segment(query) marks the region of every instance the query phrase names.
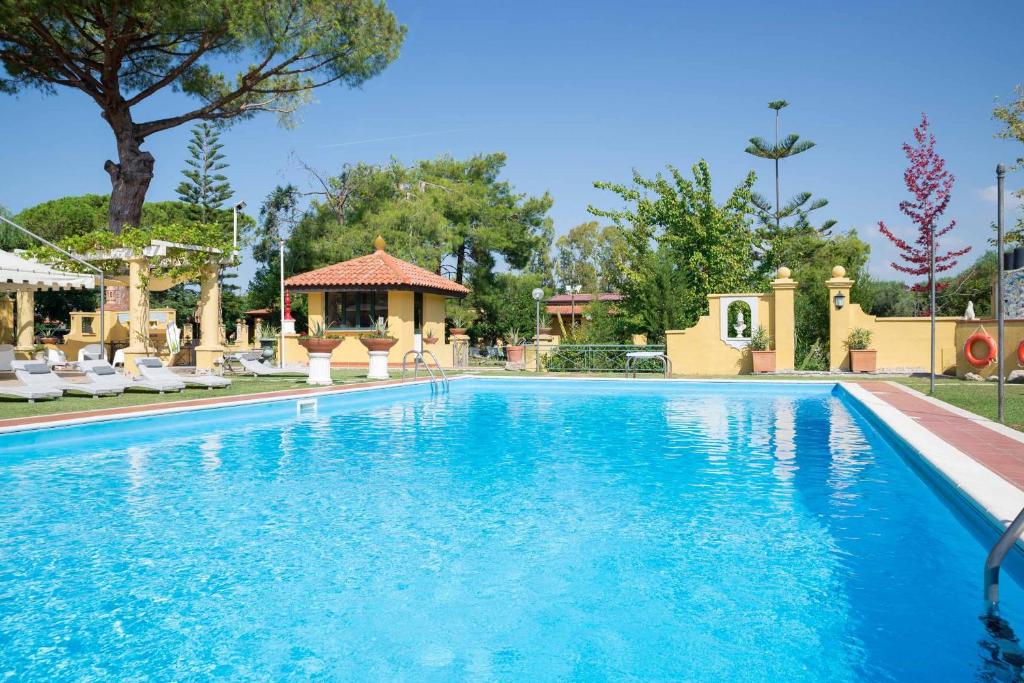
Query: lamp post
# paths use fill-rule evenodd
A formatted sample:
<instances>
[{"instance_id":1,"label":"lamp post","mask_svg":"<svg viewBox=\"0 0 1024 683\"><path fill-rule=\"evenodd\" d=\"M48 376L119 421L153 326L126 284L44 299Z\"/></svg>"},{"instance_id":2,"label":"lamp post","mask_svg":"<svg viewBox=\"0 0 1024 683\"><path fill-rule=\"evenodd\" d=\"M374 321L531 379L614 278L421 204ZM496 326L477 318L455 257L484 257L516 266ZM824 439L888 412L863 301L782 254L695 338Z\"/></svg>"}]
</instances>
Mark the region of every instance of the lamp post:
<instances>
[{"instance_id":1,"label":"lamp post","mask_svg":"<svg viewBox=\"0 0 1024 683\"><path fill-rule=\"evenodd\" d=\"M278 362L278 367L283 368L284 364L285 344L284 345L285 323L286 312L285 307L284 271L284 257L285 241L282 236L279 240L279 259L280 273L279 271L280 320Z\"/></svg>"},{"instance_id":2,"label":"lamp post","mask_svg":"<svg viewBox=\"0 0 1024 683\"><path fill-rule=\"evenodd\" d=\"M540 350L539 345L540 323L540 303L544 295L543 289L539 288L534 288L532 291L532 296L536 304L536 310L535 347L535 357L536 371L540 373Z\"/></svg>"},{"instance_id":3,"label":"lamp post","mask_svg":"<svg viewBox=\"0 0 1024 683\"><path fill-rule=\"evenodd\" d=\"M1004 347L1005 317L1003 296L1004 246L1004 186L1005 168L1003 164L998 164L996 169L997 183L997 272L996 295L997 330L997 415L999 423L1005 423L1005 407Z\"/></svg>"},{"instance_id":4,"label":"lamp post","mask_svg":"<svg viewBox=\"0 0 1024 683\"><path fill-rule=\"evenodd\" d=\"M570 294L571 299L570 316L571 323L570 327L574 330L576 326L575 317L575 296L582 290L582 285L578 284L574 285L565 285L566 292Z\"/></svg>"},{"instance_id":5,"label":"lamp post","mask_svg":"<svg viewBox=\"0 0 1024 683\"><path fill-rule=\"evenodd\" d=\"M233 250L237 253L238 245L238 213L244 209L246 205L246 201L240 201L233 205Z\"/></svg>"}]
</instances>

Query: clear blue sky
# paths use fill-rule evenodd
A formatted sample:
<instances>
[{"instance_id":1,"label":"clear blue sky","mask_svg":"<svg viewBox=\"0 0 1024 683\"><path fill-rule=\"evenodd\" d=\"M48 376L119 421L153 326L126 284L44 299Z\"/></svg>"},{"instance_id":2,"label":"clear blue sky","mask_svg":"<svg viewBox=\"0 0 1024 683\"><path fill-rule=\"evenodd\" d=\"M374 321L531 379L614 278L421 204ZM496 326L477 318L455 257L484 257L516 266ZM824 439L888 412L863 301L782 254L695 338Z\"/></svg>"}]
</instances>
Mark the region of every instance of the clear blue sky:
<instances>
[{"instance_id":1,"label":"clear blue sky","mask_svg":"<svg viewBox=\"0 0 1024 683\"><path fill-rule=\"evenodd\" d=\"M742 153L748 137L773 133L769 99L788 99L782 128L817 142L817 148L783 164L783 195L806 189L832 201L826 210L843 229L856 228L873 246L871 272L890 278L893 250L876 234L880 218L904 235L912 235L896 206L904 197L902 144L923 111L929 113L941 152L958 178L949 214L961 224L950 244L985 245L996 208L991 197L995 165L1024 155L1024 146L993 138L999 127L990 117L996 98L1008 99L1024 77L1023 4L1007 2L724 3L642 2L421 2L402 0L390 3L409 33L399 60L360 90L321 89L295 129L281 129L272 115L239 124L223 135L236 194L254 209L275 184L289 181L311 190L310 178L293 162L293 154L317 169L335 173L345 162L383 162L393 155L407 162L444 153L460 156L499 150L508 153L507 178L525 193L551 192L555 200L552 215L559 233L588 218L587 204L613 205L613 197L592 188L594 180L627 181L633 168L650 175L670 164L687 167L702 156L709 161L721 196L751 168L759 172L759 190L771 194L771 165ZM60 195L110 191L102 163L115 152L112 138L93 103L74 91L47 98L32 92L2 99L3 169L0 203L15 211ZM158 160L149 200L173 199L185 155L186 127L151 137L146 146ZM183 108L183 97L168 94L137 113L140 119ZM1024 185L1018 173L1009 177L1010 188Z\"/></svg>"}]
</instances>

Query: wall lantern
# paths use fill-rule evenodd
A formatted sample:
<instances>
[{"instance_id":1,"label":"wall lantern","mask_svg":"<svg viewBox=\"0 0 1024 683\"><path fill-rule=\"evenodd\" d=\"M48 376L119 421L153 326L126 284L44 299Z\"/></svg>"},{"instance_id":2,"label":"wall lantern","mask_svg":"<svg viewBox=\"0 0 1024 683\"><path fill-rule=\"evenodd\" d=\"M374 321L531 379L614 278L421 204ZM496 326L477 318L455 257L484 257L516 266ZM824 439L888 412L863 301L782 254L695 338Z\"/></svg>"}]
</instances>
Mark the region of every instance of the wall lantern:
<instances>
[{"instance_id":1,"label":"wall lantern","mask_svg":"<svg viewBox=\"0 0 1024 683\"><path fill-rule=\"evenodd\" d=\"M836 309L839 310L843 308L845 304L846 299L845 295L841 292L840 292L835 295L833 300Z\"/></svg>"}]
</instances>

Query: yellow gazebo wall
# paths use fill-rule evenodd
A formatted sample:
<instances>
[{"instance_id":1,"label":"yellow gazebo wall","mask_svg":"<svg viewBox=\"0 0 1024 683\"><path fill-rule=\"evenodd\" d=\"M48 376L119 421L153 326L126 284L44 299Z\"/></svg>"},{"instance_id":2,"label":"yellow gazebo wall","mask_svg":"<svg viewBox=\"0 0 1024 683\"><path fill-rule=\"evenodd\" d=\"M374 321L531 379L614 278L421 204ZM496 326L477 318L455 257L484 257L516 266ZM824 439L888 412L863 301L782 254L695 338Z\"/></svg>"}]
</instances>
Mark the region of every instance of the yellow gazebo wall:
<instances>
[{"instance_id":1,"label":"yellow gazebo wall","mask_svg":"<svg viewBox=\"0 0 1024 683\"><path fill-rule=\"evenodd\" d=\"M52 348L61 350L70 361L76 360L80 349L88 345L99 343L99 325L100 315L99 311L71 312L69 334L65 336L63 345L51 345ZM166 348L166 324L150 320L149 328L150 346L155 350L157 355L167 364L177 364L184 361L185 352L181 352L172 358ZM126 311L104 311L105 339L106 343L129 343L129 330L127 325L118 321L118 315ZM156 313L165 313L167 322L176 322L176 313L174 309L150 309L150 317ZM84 332L83 318L93 318L93 333Z\"/></svg>"},{"instance_id":2,"label":"yellow gazebo wall","mask_svg":"<svg viewBox=\"0 0 1024 683\"><path fill-rule=\"evenodd\" d=\"M399 341L390 349L388 360L390 365L400 366L404 355L414 347L414 292L393 290L388 292L388 325L390 334ZM423 325L425 333L431 332L440 340L432 345L424 343L424 350L433 351L442 367L451 367L453 363L452 346L444 342L445 320L445 296L425 293L423 297ZM369 360L368 352L359 340L364 333L356 331L329 331L328 336L343 339L342 343L332 352L331 363L337 367L366 367ZM323 292L307 292L309 326L324 325L325 299ZM308 354L296 335L285 337L285 359L287 363L308 363Z\"/></svg>"}]
</instances>

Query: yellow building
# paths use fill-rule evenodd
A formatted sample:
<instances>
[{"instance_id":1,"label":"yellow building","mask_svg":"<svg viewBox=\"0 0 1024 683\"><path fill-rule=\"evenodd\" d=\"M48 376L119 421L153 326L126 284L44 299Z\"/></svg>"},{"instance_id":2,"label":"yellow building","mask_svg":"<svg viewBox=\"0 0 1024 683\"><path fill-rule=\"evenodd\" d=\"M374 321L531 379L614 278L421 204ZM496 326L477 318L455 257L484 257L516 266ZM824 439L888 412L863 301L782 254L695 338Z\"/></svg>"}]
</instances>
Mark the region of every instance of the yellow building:
<instances>
[{"instance_id":1,"label":"yellow building","mask_svg":"<svg viewBox=\"0 0 1024 683\"><path fill-rule=\"evenodd\" d=\"M398 366L409 350L432 351L444 367L453 366L453 348L445 339L445 299L462 298L470 292L467 288L442 276L388 254L380 236L374 241L375 251L371 254L294 276L284 281L288 292L305 294L308 304L308 325L311 330L322 325L330 337L342 338L342 342L331 354L331 365L338 367L365 367L369 361L368 351L358 340L368 332L379 317L387 321L390 335L398 340L388 354L388 365ZM295 335L285 335L285 358L288 363L308 363L308 354Z\"/></svg>"}]
</instances>

